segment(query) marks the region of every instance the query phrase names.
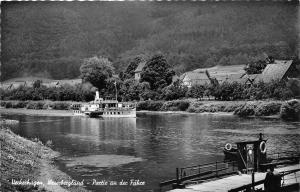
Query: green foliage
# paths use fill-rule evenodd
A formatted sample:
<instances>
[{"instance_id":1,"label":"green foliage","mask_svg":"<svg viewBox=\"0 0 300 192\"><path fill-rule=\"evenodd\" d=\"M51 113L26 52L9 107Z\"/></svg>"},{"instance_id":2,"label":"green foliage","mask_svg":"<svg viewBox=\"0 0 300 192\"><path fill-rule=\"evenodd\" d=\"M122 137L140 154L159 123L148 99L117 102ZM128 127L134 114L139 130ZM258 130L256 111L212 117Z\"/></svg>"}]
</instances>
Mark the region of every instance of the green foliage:
<instances>
[{"instance_id":1,"label":"green foliage","mask_svg":"<svg viewBox=\"0 0 300 192\"><path fill-rule=\"evenodd\" d=\"M197 98L201 98L200 99L204 96L204 93L206 89L205 85L193 85L188 91L186 94L187 97Z\"/></svg>"},{"instance_id":2,"label":"green foliage","mask_svg":"<svg viewBox=\"0 0 300 192\"><path fill-rule=\"evenodd\" d=\"M287 86L287 88L291 91L292 95L299 96L300 96L300 80L298 79L289 79L286 86Z\"/></svg>"},{"instance_id":3,"label":"green foliage","mask_svg":"<svg viewBox=\"0 0 300 192\"><path fill-rule=\"evenodd\" d=\"M178 80L177 80L170 85L164 88L163 87L161 98L165 100L172 100L179 99L185 97L186 93L187 93L188 89L185 85L182 84L182 81Z\"/></svg>"},{"instance_id":4,"label":"green foliage","mask_svg":"<svg viewBox=\"0 0 300 192\"><path fill-rule=\"evenodd\" d=\"M162 111L186 111L188 108L190 104L190 102L189 101L181 100L173 100L175 101L170 101L164 102L163 106L161 108Z\"/></svg>"},{"instance_id":5,"label":"green foliage","mask_svg":"<svg viewBox=\"0 0 300 192\"><path fill-rule=\"evenodd\" d=\"M279 113L280 111L280 107L281 109L282 102L262 102L264 103L260 103L255 110L255 114L253 115L258 116L264 116L275 115Z\"/></svg>"},{"instance_id":6,"label":"green foliage","mask_svg":"<svg viewBox=\"0 0 300 192\"><path fill-rule=\"evenodd\" d=\"M258 74L262 73L262 72L265 68L267 66L267 62L264 60L261 60L257 61L248 63L246 67L245 68L245 72L246 70L247 74Z\"/></svg>"},{"instance_id":7,"label":"green foliage","mask_svg":"<svg viewBox=\"0 0 300 192\"><path fill-rule=\"evenodd\" d=\"M84 59L83 63L80 68L81 76L81 78L85 81L89 82L100 90L105 88L106 86L106 79L111 78L114 72L114 67L113 67L111 62L106 58L100 57L95 57L97 56L85 59Z\"/></svg>"},{"instance_id":8,"label":"green foliage","mask_svg":"<svg viewBox=\"0 0 300 192\"><path fill-rule=\"evenodd\" d=\"M150 87L149 83L145 82L140 83L133 79L128 79L124 81L120 89L120 93L122 97L123 100L127 101L138 100L142 100L153 99L154 97L151 93Z\"/></svg>"},{"instance_id":9,"label":"green foliage","mask_svg":"<svg viewBox=\"0 0 300 192\"><path fill-rule=\"evenodd\" d=\"M234 114L240 116L244 117L247 116L254 116L252 115L259 116L263 116L278 115L282 107L283 103L279 101L268 101L270 102L262 101L250 101L239 107L234 111Z\"/></svg>"},{"instance_id":10,"label":"green foliage","mask_svg":"<svg viewBox=\"0 0 300 192\"><path fill-rule=\"evenodd\" d=\"M148 60L142 72L141 73L141 77L140 81L143 82L148 82L151 90L160 92L163 88L171 84L172 80L172 78L175 74L176 73L172 70L164 56L160 54L156 54L152 58Z\"/></svg>"},{"instance_id":11,"label":"green foliage","mask_svg":"<svg viewBox=\"0 0 300 192\"><path fill-rule=\"evenodd\" d=\"M160 111L162 106L163 106L164 101L163 103L163 101L142 101L138 102L137 106L137 110L143 110L156 111Z\"/></svg>"},{"instance_id":12,"label":"green foliage","mask_svg":"<svg viewBox=\"0 0 300 192\"><path fill-rule=\"evenodd\" d=\"M197 100L197 101L190 102L190 105L188 109L186 110L189 112L200 113L207 112L211 113L220 112L232 112L243 105L245 103L243 102L233 102L229 101L227 102L211 101L209 102L205 101L201 101Z\"/></svg>"},{"instance_id":13,"label":"green foliage","mask_svg":"<svg viewBox=\"0 0 300 192\"><path fill-rule=\"evenodd\" d=\"M1 80L30 74L51 77L55 79L70 78L77 78L80 74L79 68L82 59L97 55L103 55L111 60L118 72L125 70L129 63L128 59L142 53L152 55L158 50L164 53L167 62L174 66L175 71L180 73L197 68L217 65L236 64L243 64L254 61L262 51L281 59L295 55L298 51L296 46L298 35L297 24L298 5L290 3L255 3L251 4L231 3L214 4L188 3L167 3L157 4L148 2L134 4L101 2L97 3L79 4L57 3L52 5L36 2L28 4L5 2L1 6L2 14L2 33L5 37L1 43L2 49L2 73Z\"/></svg>"},{"instance_id":14,"label":"green foliage","mask_svg":"<svg viewBox=\"0 0 300 192\"><path fill-rule=\"evenodd\" d=\"M259 82L252 85L241 84L236 82L232 82L232 83L225 82L219 85L214 87L208 86L205 91L207 95L207 93L215 97L216 100L255 100L268 99L272 98L273 99L284 100L292 98L296 96L289 86L287 86L288 82L281 80L277 80L269 83Z\"/></svg>"},{"instance_id":15,"label":"green foliage","mask_svg":"<svg viewBox=\"0 0 300 192\"><path fill-rule=\"evenodd\" d=\"M42 86L38 88L27 87L21 86L19 88L11 90L7 90L3 91L2 99L7 100L18 100L22 101L31 100L41 100L46 99L56 101L64 101L68 100L77 101L90 101L94 99L94 91L95 91L91 86L85 85L79 85L73 86L65 85L61 87L53 87L49 88Z\"/></svg>"},{"instance_id":16,"label":"green foliage","mask_svg":"<svg viewBox=\"0 0 300 192\"><path fill-rule=\"evenodd\" d=\"M52 108L56 110L67 110L71 108L71 103L57 102L53 103L53 104Z\"/></svg>"},{"instance_id":17,"label":"green foliage","mask_svg":"<svg viewBox=\"0 0 300 192\"><path fill-rule=\"evenodd\" d=\"M140 63L145 61L145 56L139 55L129 60L129 64L123 74L121 79L123 80L125 79L129 79L134 78L136 68L137 68Z\"/></svg>"},{"instance_id":18,"label":"green foliage","mask_svg":"<svg viewBox=\"0 0 300 192\"><path fill-rule=\"evenodd\" d=\"M284 102L282 105L280 109L280 117L285 120L300 120L300 101L295 99L291 100L287 101L289 102Z\"/></svg>"},{"instance_id":19,"label":"green foliage","mask_svg":"<svg viewBox=\"0 0 300 192\"><path fill-rule=\"evenodd\" d=\"M28 102L27 106L25 107L28 109L34 109L38 110L43 109L44 103L45 102Z\"/></svg>"},{"instance_id":20,"label":"green foliage","mask_svg":"<svg viewBox=\"0 0 300 192\"><path fill-rule=\"evenodd\" d=\"M258 103L256 102L248 102L246 103L242 106L241 106L234 111L234 114L242 117L249 116L251 116L255 114L255 110L257 107Z\"/></svg>"}]
</instances>

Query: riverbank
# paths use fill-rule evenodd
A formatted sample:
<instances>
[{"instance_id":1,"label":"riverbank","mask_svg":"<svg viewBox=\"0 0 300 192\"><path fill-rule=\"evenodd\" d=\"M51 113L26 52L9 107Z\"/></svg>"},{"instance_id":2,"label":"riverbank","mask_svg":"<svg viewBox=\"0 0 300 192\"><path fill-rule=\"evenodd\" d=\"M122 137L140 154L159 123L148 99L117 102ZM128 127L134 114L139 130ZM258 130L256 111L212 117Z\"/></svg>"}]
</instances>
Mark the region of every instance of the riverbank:
<instances>
[{"instance_id":1,"label":"riverbank","mask_svg":"<svg viewBox=\"0 0 300 192\"><path fill-rule=\"evenodd\" d=\"M17 108L0 108L0 114L22 114L38 116L73 116L73 115L72 111L68 110L66 110L42 109L39 110L35 109Z\"/></svg>"},{"instance_id":2,"label":"riverbank","mask_svg":"<svg viewBox=\"0 0 300 192\"><path fill-rule=\"evenodd\" d=\"M293 99L288 101L270 100L244 101L205 101L194 99L182 99L184 100L162 101L139 101L137 104L137 111L156 111L172 113L230 113L242 117L248 117L252 116L261 117L267 117L271 116L288 120L296 121L300 120L300 99ZM70 111L72 103L71 101L60 102L46 101L1 101L1 106L3 107L0 111L2 113L14 113L34 115L72 116L72 112Z\"/></svg>"},{"instance_id":3,"label":"riverbank","mask_svg":"<svg viewBox=\"0 0 300 192\"><path fill-rule=\"evenodd\" d=\"M53 143L49 140L45 145L37 139L29 140L15 134L5 125L0 125L1 157L1 164L0 168L1 172L1 187L2 191L34 191L39 192L43 191L65 192L72 191L76 192L83 191L88 191L83 188L76 186L57 185L49 183L50 180L57 182L62 181L71 181L69 176L57 169L53 163L55 158L59 156L59 153L54 151L49 147Z\"/></svg>"},{"instance_id":4,"label":"riverbank","mask_svg":"<svg viewBox=\"0 0 300 192\"><path fill-rule=\"evenodd\" d=\"M273 117L281 118L285 120L300 120L300 100L295 99L287 101L269 100L247 101L211 101L191 100L185 100L163 101L142 101L137 104L137 109L141 111L162 111L166 112L173 111L178 111L192 113L230 113L242 117L249 117L253 116L260 117Z\"/></svg>"}]
</instances>

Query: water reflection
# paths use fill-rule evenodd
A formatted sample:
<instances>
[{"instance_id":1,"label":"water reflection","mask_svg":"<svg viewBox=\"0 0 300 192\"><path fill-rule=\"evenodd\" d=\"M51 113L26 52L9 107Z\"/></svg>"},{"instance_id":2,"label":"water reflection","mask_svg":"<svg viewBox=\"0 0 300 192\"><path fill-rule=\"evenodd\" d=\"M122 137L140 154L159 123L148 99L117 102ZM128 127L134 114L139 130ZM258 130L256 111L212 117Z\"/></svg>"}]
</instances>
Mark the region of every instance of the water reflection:
<instances>
[{"instance_id":1,"label":"water reflection","mask_svg":"<svg viewBox=\"0 0 300 192\"><path fill-rule=\"evenodd\" d=\"M80 180L85 179L128 180L133 178L147 181L146 185L137 187L125 187L119 186L111 188L88 186L88 189L99 191L137 191L158 190L159 181L175 178L175 168L184 166L204 163L223 159L222 149L226 143L233 143L240 141L256 139L260 132L264 133L267 140L267 152L290 150L300 151L300 122L285 122L276 119L240 118L233 116L186 114L159 114L139 113L137 118L124 118L98 119L71 117L40 117L21 115L7 115L8 118L20 120L20 125L13 130L21 135L29 138L38 137L44 142L51 139L55 149L63 154L58 162L61 169L69 174L74 178Z\"/></svg>"}]
</instances>

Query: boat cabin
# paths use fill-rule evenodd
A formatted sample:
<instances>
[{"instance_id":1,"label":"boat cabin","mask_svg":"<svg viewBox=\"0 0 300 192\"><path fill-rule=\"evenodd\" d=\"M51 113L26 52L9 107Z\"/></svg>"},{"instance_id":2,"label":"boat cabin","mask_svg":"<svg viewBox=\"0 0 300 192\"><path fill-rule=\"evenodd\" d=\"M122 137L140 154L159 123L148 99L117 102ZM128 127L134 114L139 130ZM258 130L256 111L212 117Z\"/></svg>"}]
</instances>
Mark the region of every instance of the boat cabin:
<instances>
[{"instance_id":1,"label":"boat cabin","mask_svg":"<svg viewBox=\"0 0 300 192\"><path fill-rule=\"evenodd\" d=\"M240 171L244 171L249 172L247 171L252 171L256 172L257 171L261 171L260 168L260 164L265 163L267 159L266 150L266 142L267 141L262 138L262 134L260 132L259 140L252 141L238 142L236 143L237 147L237 154L238 168Z\"/></svg>"}]
</instances>

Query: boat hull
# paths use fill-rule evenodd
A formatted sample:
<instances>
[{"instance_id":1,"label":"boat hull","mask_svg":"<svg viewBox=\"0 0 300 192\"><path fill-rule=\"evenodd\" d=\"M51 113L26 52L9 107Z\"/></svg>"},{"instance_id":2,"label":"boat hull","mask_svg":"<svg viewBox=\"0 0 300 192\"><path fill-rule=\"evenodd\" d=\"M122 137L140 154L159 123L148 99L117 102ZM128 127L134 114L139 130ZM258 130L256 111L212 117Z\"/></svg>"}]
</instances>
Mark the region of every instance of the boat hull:
<instances>
[{"instance_id":1,"label":"boat hull","mask_svg":"<svg viewBox=\"0 0 300 192\"><path fill-rule=\"evenodd\" d=\"M81 116L98 117L125 117L136 118L136 110L134 109L130 109L132 110L119 110L121 111L116 110L110 111L111 110L103 111L89 111L83 112L79 110L74 110L73 113L74 116Z\"/></svg>"},{"instance_id":2,"label":"boat hull","mask_svg":"<svg viewBox=\"0 0 300 192\"><path fill-rule=\"evenodd\" d=\"M104 117L130 117L135 118L136 116L136 111L134 110L130 110L126 111L106 111L105 113L105 110L101 116Z\"/></svg>"},{"instance_id":3,"label":"boat hull","mask_svg":"<svg viewBox=\"0 0 300 192\"><path fill-rule=\"evenodd\" d=\"M224 147L223 152L225 156L225 159L234 160L236 160L238 156L238 154L237 149L233 148L230 150L226 150Z\"/></svg>"}]
</instances>

